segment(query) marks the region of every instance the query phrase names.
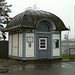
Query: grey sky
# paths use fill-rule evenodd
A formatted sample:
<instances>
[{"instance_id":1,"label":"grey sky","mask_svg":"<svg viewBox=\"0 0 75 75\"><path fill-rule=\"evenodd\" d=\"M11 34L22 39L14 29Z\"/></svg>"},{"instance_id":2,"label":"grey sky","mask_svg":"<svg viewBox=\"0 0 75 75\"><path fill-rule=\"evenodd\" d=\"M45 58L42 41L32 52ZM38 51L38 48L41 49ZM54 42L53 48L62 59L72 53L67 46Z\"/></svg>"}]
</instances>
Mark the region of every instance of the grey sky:
<instances>
[{"instance_id":1,"label":"grey sky","mask_svg":"<svg viewBox=\"0 0 75 75\"><path fill-rule=\"evenodd\" d=\"M26 8L31 7L32 7L36 4L39 9L41 10L48 11L55 14L56 15L61 18L64 23L66 26L66 27L70 26L71 30L70 34L70 38L73 38L74 36L74 10L75 0L5 0L9 3L7 4L12 4L11 11L12 9L12 13L9 15L12 17L24 11ZM62 36L66 33L67 32L64 32Z\"/></svg>"}]
</instances>

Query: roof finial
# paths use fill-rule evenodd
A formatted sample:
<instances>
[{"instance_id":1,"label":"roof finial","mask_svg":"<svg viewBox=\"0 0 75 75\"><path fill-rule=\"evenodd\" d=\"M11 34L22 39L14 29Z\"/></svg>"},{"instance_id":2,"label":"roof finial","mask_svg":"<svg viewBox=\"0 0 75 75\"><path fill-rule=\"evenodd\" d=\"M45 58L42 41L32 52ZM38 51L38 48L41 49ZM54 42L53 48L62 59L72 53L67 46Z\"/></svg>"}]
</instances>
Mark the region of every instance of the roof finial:
<instances>
[{"instance_id":1,"label":"roof finial","mask_svg":"<svg viewBox=\"0 0 75 75\"><path fill-rule=\"evenodd\" d=\"M29 7L25 9L25 11L32 10L36 11L37 10L39 9L36 4L34 5L32 6L34 7Z\"/></svg>"}]
</instances>

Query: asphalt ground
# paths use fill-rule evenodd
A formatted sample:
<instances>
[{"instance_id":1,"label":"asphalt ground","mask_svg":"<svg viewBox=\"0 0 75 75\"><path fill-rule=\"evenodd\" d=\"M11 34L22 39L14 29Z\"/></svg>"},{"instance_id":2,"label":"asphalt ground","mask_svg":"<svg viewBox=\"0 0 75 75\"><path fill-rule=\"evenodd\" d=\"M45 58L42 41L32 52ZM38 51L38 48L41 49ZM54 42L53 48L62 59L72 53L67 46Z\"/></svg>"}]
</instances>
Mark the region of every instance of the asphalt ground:
<instances>
[{"instance_id":1,"label":"asphalt ground","mask_svg":"<svg viewBox=\"0 0 75 75\"><path fill-rule=\"evenodd\" d=\"M21 61L13 59L0 59L0 75L75 75L75 63L74 59L73 59L67 60L69 59L65 60L45 60L31 61Z\"/></svg>"}]
</instances>

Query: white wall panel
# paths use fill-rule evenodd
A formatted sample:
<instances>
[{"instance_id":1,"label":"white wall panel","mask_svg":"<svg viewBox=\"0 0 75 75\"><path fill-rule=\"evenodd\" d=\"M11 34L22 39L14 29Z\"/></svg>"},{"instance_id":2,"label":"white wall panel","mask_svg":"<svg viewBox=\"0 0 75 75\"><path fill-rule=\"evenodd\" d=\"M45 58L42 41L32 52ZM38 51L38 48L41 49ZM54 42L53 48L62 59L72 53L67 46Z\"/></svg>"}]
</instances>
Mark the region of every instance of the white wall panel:
<instances>
[{"instance_id":1,"label":"white wall panel","mask_svg":"<svg viewBox=\"0 0 75 75\"><path fill-rule=\"evenodd\" d=\"M13 46L16 46L17 48L18 44L18 34L13 34Z\"/></svg>"},{"instance_id":2,"label":"white wall panel","mask_svg":"<svg viewBox=\"0 0 75 75\"><path fill-rule=\"evenodd\" d=\"M17 56L18 52L18 34L13 34L13 56Z\"/></svg>"},{"instance_id":3,"label":"white wall panel","mask_svg":"<svg viewBox=\"0 0 75 75\"><path fill-rule=\"evenodd\" d=\"M60 56L60 50L58 49L53 49L53 56Z\"/></svg>"},{"instance_id":4,"label":"white wall panel","mask_svg":"<svg viewBox=\"0 0 75 75\"><path fill-rule=\"evenodd\" d=\"M9 55L11 55L12 49L12 35L9 35Z\"/></svg>"},{"instance_id":5,"label":"white wall panel","mask_svg":"<svg viewBox=\"0 0 75 75\"><path fill-rule=\"evenodd\" d=\"M22 40L23 36L21 32L19 35L19 57L22 57L22 54L23 50L22 52L23 48L22 49L23 46L23 41L22 43L23 38Z\"/></svg>"},{"instance_id":6,"label":"white wall panel","mask_svg":"<svg viewBox=\"0 0 75 75\"><path fill-rule=\"evenodd\" d=\"M34 57L34 33L26 33L26 57ZM29 37L33 37L33 42L31 43L31 47L29 47L29 42L28 44L27 39L28 35Z\"/></svg>"},{"instance_id":7,"label":"white wall panel","mask_svg":"<svg viewBox=\"0 0 75 75\"><path fill-rule=\"evenodd\" d=\"M54 47L54 39L59 39L59 48L55 48L53 47L53 56L60 56L60 34L53 34L53 45Z\"/></svg>"},{"instance_id":8,"label":"white wall panel","mask_svg":"<svg viewBox=\"0 0 75 75\"><path fill-rule=\"evenodd\" d=\"M13 56L17 56L17 54L18 48L14 47L13 48Z\"/></svg>"}]
</instances>

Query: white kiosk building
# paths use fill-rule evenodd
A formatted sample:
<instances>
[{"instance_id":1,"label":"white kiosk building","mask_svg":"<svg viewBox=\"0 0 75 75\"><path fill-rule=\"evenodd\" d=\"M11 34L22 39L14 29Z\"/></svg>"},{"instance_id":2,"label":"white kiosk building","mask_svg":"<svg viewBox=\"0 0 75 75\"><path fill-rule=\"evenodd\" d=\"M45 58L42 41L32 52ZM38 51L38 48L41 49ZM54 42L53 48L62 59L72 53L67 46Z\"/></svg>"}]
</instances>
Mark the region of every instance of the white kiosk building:
<instances>
[{"instance_id":1,"label":"white kiosk building","mask_svg":"<svg viewBox=\"0 0 75 75\"><path fill-rule=\"evenodd\" d=\"M13 18L9 23L5 29L6 32L9 32L9 51L8 55L9 54L8 56L11 58L13 58L23 60L30 60L45 59L53 59L62 58L61 55L61 31L68 30L65 26L61 19L55 15L49 12L44 11L40 10L35 10L37 11L31 10L26 10L28 11L24 11L24 12L19 14L14 17Z\"/></svg>"}]
</instances>

